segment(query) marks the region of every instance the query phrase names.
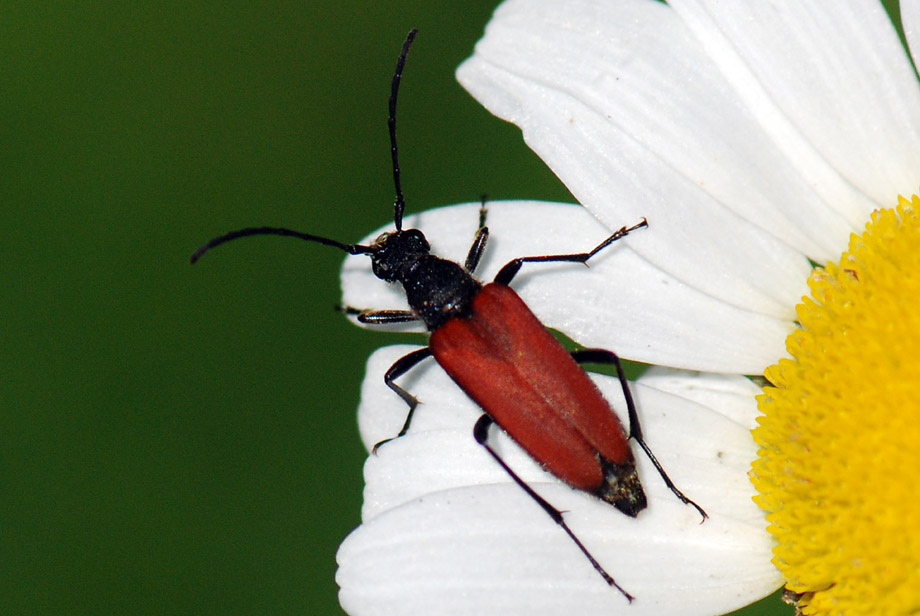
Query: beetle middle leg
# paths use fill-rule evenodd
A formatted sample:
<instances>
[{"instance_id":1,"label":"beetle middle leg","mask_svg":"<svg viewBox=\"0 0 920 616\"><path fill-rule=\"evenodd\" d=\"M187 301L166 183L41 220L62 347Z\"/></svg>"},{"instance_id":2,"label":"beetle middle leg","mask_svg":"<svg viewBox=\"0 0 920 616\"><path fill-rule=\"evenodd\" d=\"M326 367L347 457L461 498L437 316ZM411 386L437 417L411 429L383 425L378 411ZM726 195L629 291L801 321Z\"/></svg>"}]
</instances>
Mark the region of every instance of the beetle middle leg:
<instances>
[{"instance_id":1,"label":"beetle middle leg","mask_svg":"<svg viewBox=\"0 0 920 616\"><path fill-rule=\"evenodd\" d=\"M395 379L404 374L425 359L431 356L430 348L426 347L412 352L396 361L387 371L384 376L384 380L387 386L398 395L410 407L406 419L402 428L396 436L382 440L374 445L372 452L376 453L379 447L386 443L403 436L408 432L415 410L419 403L418 399L402 387L395 383Z\"/></svg>"},{"instance_id":2,"label":"beetle middle leg","mask_svg":"<svg viewBox=\"0 0 920 616\"><path fill-rule=\"evenodd\" d=\"M680 491L669 477L644 439L635 404L619 357L611 351L603 349L584 349L571 352L571 356L578 364L587 363L605 364L615 366L627 406L629 422L629 438L635 440L655 467L665 484L680 501L693 507L699 512L704 520L708 518L708 514L696 503L690 499Z\"/></svg>"}]
</instances>

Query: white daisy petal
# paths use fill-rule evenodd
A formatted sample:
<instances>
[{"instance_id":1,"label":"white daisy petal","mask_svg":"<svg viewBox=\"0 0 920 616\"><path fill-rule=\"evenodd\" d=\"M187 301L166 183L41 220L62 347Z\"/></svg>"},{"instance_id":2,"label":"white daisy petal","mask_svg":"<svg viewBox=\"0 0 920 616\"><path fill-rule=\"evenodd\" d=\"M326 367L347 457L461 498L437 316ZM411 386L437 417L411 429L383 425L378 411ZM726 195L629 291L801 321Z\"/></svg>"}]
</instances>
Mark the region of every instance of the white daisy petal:
<instances>
[{"instance_id":1,"label":"white daisy petal","mask_svg":"<svg viewBox=\"0 0 920 616\"><path fill-rule=\"evenodd\" d=\"M671 5L695 34L745 100L767 125L779 117L794 127L810 145L847 182L879 205L891 204L898 192L914 191L920 160L920 86L893 26L881 3L876 0L849 0L845 2L794 1L728 5L710 0L672 0ZM868 211L862 207L854 210L856 229L860 228Z\"/></svg>"},{"instance_id":2,"label":"white daisy petal","mask_svg":"<svg viewBox=\"0 0 920 616\"><path fill-rule=\"evenodd\" d=\"M808 267L800 252L821 256L831 250L827 240L815 238L801 213L800 193L813 203L818 219L844 238L851 228L836 214L823 206L731 93L729 87L670 9L652 2L565 3L524 0L501 5L472 57L458 69L458 78L490 111L521 126L525 139L589 210L610 226L624 217L647 216L655 231L634 244L641 255L685 283L738 307L775 314L797 301L805 289L801 281ZM667 98L652 94L670 88ZM790 204L787 210L771 203Z\"/></svg>"},{"instance_id":3,"label":"white daisy petal","mask_svg":"<svg viewBox=\"0 0 920 616\"><path fill-rule=\"evenodd\" d=\"M692 379L688 378L691 373L652 366L644 373L641 380L642 385L680 396L718 410L732 420L751 429L756 427L755 415L750 414L750 398L762 393L762 389L747 378L739 375L718 375L702 373L695 373Z\"/></svg>"},{"instance_id":4,"label":"white daisy petal","mask_svg":"<svg viewBox=\"0 0 920 616\"><path fill-rule=\"evenodd\" d=\"M747 474L757 449L749 432L756 423L756 385L737 373L757 374L782 356L813 261L834 260L871 210L916 189L920 157L920 85L882 7L873 0L794 1L724 6L711 0L673 0L670 5L644 0L508 0L499 7L473 57L458 70L458 78L488 109L520 126L527 141L587 208L532 202L489 203L490 242L476 276L488 282L511 258L587 251L616 229L647 217L650 224L592 258L589 268L569 263L526 263L512 285L543 322L584 344L650 363L711 371L703 374L654 367L632 386L646 439L677 486L709 512L706 523L671 493L638 447L633 447L650 506L634 520L553 478L496 427L489 441L521 478L565 514L565 519L595 557L636 599L632 605L603 581L574 543L490 457L470 433L481 411L430 358L398 381L422 401L407 435L384 444L365 464L363 524L342 544L338 556L341 605L352 614L557 614L565 610L590 615L629 610L630 614L713 614L734 610L778 588L783 580L771 562L773 543ZM399 432L409 410L381 379L387 368L417 346L383 348L370 359L358 418L367 448ZM435 254L463 263L475 232L479 203L427 211L404 222L425 230ZM345 303L355 307L406 309L404 294L372 277L367 256L348 257L342 275ZM915 55L920 45L920 0L903 0L903 21ZM594 377L615 409L626 409L617 379Z\"/></svg>"},{"instance_id":5,"label":"white daisy petal","mask_svg":"<svg viewBox=\"0 0 920 616\"><path fill-rule=\"evenodd\" d=\"M458 70L458 79L495 114L521 125L525 138L591 211L609 223L608 207L635 208L642 204L657 219L668 204L712 223L709 229L723 228L716 207L688 191L695 188L820 262L830 258L873 207L890 202L892 181L903 191L913 190L913 171L920 161L916 147L920 94L909 64L880 5L839 8L838 4L809 3L817 10L828 10L847 32L860 24L864 12L870 29L851 41L823 22L816 26L828 47L812 57L784 52L813 44L775 30L786 25L791 10L808 11L801 2L757 7L770 14L754 20L747 5L736 14L722 6L712 17L694 5L676 3L686 24L666 5L640 0L612 3L586 1L562 4L538 0L513 0L500 6L474 56ZM760 48L749 41L748 27L773 45ZM707 238L682 219L675 221L699 238ZM845 97L851 90L860 93L854 106ZM731 35L737 36L748 57L739 52ZM737 28L724 34L723 21ZM796 89L805 79L810 88ZM839 80L849 78L843 91Z\"/></svg>"},{"instance_id":6,"label":"white daisy petal","mask_svg":"<svg viewBox=\"0 0 920 616\"><path fill-rule=\"evenodd\" d=\"M920 64L920 0L901 0L900 5L900 13L905 34L913 59L915 66Z\"/></svg>"},{"instance_id":7,"label":"white daisy petal","mask_svg":"<svg viewBox=\"0 0 920 616\"><path fill-rule=\"evenodd\" d=\"M792 329L793 314L773 315L738 307L689 286L637 254L632 245L658 232L658 227L650 221L650 228L637 231L593 258L588 268L578 264L529 264L511 284L543 322L587 346L607 348L629 359L662 365L719 372L759 373L768 362L784 353L784 339ZM596 245L611 232L577 206L534 202L496 202L489 205L490 240L476 276L489 282L504 264L519 256L584 252ZM417 226L426 231L435 253L463 263L477 225L479 203L433 210L406 219L405 227ZM347 258L342 274L344 304L359 307L406 309L405 297L400 286L387 286L372 276L368 257L361 255ZM683 258L668 246L660 248L667 258ZM616 226L638 222L639 218L622 219ZM688 332L685 323L694 321L695 327ZM738 345L742 338L751 344Z\"/></svg>"},{"instance_id":8,"label":"white daisy petal","mask_svg":"<svg viewBox=\"0 0 920 616\"><path fill-rule=\"evenodd\" d=\"M407 436L385 445L367 461L364 524L343 543L338 556L342 605L353 615L385 613L396 614L557 614L563 609L583 614L609 614L624 598L602 580L562 531L498 468L472 438L471 427L479 411L456 390L449 392L436 368L416 379L411 388L426 400ZM566 511L567 522L623 587L636 596L630 614L702 614L729 611L768 593L780 583L776 572L769 563L770 543L762 516L751 501L752 487L743 477L755 447L747 430L756 409L746 379L672 373L653 375L652 386L634 385L646 438L675 482L709 511L711 518L701 525L697 513L675 499L640 452L637 459L651 505L634 521L607 505L557 482L495 428L491 440L520 475L556 506ZM402 346L380 350L371 361L360 412L365 442L371 443L402 423L406 407L382 383L380 370L410 349ZM596 380L616 408L625 408L617 380L598 376ZM718 401L717 409L701 404Z\"/></svg>"}]
</instances>

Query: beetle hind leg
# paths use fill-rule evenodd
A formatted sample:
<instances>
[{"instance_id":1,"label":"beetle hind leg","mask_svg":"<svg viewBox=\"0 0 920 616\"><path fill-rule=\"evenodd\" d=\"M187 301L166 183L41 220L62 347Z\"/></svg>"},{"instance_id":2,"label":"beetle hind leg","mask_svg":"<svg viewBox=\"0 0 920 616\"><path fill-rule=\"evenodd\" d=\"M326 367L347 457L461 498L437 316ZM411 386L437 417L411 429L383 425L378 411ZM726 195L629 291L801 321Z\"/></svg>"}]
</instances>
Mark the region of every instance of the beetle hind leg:
<instances>
[{"instance_id":1,"label":"beetle hind leg","mask_svg":"<svg viewBox=\"0 0 920 616\"><path fill-rule=\"evenodd\" d=\"M594 557L566 523L561 511L557 509L540 495L515 473L488 442L488 432L494 421L489 415L483 414L477 421L474 427L474 438L506 472L516 484L528 494L571 539L595 569L609 585L615 588L631 603L634 597L624 590Z\"/></svg>"},{"instance_id":2,"label":"beetle hind leg","mask_svg":"<svg viewBox=\"0 0 920 616\"><path fill-rule=\"evenodd\" d=\"M570 354L577 363L593 363L614 365L627 404L629 423L629 438L634 439L652 463L668 488L681 502L695 508L702 517L701 522L706 520L709 516L697 503L690 499L680 490L674 484L644 439L635 404L619 357L611 351L603 349L584 349L575 351Z\"/></svg>"}]
</instances>

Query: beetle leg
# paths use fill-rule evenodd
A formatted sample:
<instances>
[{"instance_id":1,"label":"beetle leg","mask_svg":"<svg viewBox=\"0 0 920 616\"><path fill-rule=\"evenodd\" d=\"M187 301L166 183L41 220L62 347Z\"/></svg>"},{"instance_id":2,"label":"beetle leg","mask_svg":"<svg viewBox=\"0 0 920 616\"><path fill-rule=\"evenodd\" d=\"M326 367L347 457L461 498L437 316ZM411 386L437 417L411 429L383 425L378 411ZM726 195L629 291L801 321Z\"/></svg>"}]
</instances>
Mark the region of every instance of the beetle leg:
<instances>
[{"instance_id":1,"label":"beetle leg","mask_svg":"<svg viewBox=\"0 0 920 616\"><path fill-rule=\"evenodd\" d=\"M465 261L464 268L468 273L472 274L477 267L484 251L487 240L489 235L489 231L485 224L487 215L486 203L487 199L486 195L481 196L481 206L479 212L479 220L478 229Z\"/></svg>"},{"instance_id":2,"label":"beetle leg","mask_svg":"<svg viewBox=\"0 0 920 616\"><path fill-rule=\"evenodd\" d=\"M405 435L409 428L416 408L420 401L401 386L395 383L395 379L404 374L416 365L431 355L430 349L426 347L412 352L396 361L385 373L384 380L388 387L403 399L410 408L403 426L399 433L395 436L381 441L375 444L372 450L375 454L379 447L388 442Z\"/></svg>"},{"instance_id":3,"label":"beetle leg","mask_svg":"<svg viewBox=\"0 0 920 616\"><path fill-rule=\"evenodd\" d=\"M644 439L635 404L619 357L611 351L602 349L584 349L571 352L571 356L578 363L592 363L614 365L627 404L629 423L629 438L634 439L645 453L656 469L666 485L680 501L693 507L699 512L704 520L708 518L708 514L696 503L683 494L674 484Z\"/></svg>"},{"instance_id":4,"label":"beetle leg","mask_svg":"<svg viewBox=\"0 0 920 616\"><path fill-rule=\"evenodd\" d=\"M472 274L478 265L485 248L486 243L489 235L489 231L487 227L481 226L476 233L473 244L472 244L465 262L464 268L468 273Z\"/></svg>"},{"instance_id":5,"label":"beetle leg","mask_svg":"<svg viewBox=\"0 0 920 616\"><path fill-rule=\"evenodd\" d=\"M362 309L349 306L345 306L339 305L336 309L347 315L357 316L358 321L365 324L378 325L411 322L420 319L414 312L408 310L390 309L384 310Z\"/></svg>"},{"instance_id":6,"label":"beetle leg","mask_svg":"<svg viewBox=\"0 0 920 616\"><path fill-rule=\"evenodd\" d=\"M630 603L633 601L634 597L625 591L601 565L593 556L574 533L565 521L561 511L554 507L518 476L488 443L488 432L494 421L488 414L484 414L477 420L473 431L475 440L479 443L506 472L516 484L526 492L572 540L607 583L619 590Z\"/></svg>"},{"instance_id":7,"label":"beetle leg","mask_svg":"<svg viewBox=\"0 0 920 616\"><path fill-rule=\"evenodd\" d=\"M572 262L585 263L596 254L611 244L627 235L634 230L648 226L647 221L644 217L642 221L630 227L622 227L589 252L582 253L523 257L515 259L504 265L495 278L494 282L507 285L511 282L525 262Z\"/></svg>"}]
</instances>

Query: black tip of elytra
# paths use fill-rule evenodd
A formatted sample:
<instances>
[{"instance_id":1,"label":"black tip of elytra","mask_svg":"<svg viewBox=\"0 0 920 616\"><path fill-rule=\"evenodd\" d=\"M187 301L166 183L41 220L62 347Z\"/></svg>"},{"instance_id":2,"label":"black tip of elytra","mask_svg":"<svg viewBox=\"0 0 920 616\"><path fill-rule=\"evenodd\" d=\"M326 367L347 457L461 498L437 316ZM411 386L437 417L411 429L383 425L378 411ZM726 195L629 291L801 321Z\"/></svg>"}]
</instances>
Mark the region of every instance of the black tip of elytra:
<instances>
[{"instance_id":1,"label":"black tip of elytra","mask_svg":"<svg viewBox=\"0 0 920 616\"><path fill-rule=\"evenodd\" d=\"M647 500L643 490L639 492L617 500L612 503L616 509L628 516L635 518L643 510L647 507Z\"/></svg>"},{"instance_id":2,"label":"black tip of elytra","mask_svg":"<svg viewBox=\"0 0 920 616\"><path fill-rule=\"evenodd\" d=\"M634 461L631 457L623 463L614 463L599 455L599 460L604 470L604 483L596 493L598 497L612 504L617 510L630 517L635 517L647 507L647 498L638 476Z\"/></svg>"}]
</instances>

